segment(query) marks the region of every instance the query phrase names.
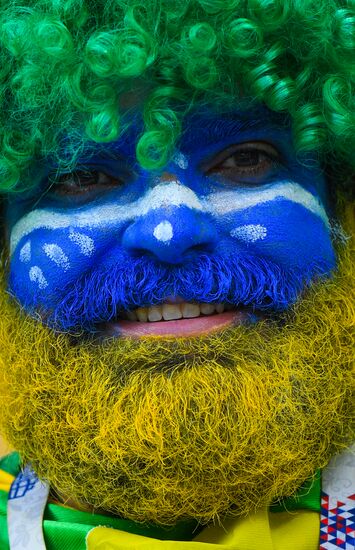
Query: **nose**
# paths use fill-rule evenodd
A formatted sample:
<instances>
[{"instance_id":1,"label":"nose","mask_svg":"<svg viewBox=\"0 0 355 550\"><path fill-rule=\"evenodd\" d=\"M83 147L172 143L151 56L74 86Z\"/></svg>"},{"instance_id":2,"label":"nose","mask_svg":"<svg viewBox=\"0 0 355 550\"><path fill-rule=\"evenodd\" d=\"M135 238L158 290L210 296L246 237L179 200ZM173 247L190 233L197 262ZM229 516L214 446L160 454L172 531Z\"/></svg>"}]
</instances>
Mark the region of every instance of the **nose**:
<instances>
[{"instance_id":1,"label":"nose","mask_svg":"<svg viewBox=\"0 0 355 550\"><path fill-rule=\"evenodd\" d=\"M123 236L122 246L132 254L136 256L153 256L162 262L170 264L180 264L190 255L213 250L216 244L217 237L212 222L205 213L195 211L185 206L173 207L150 210L146 215L140 218L127 228Z\"/></svg>"}]
</instances>

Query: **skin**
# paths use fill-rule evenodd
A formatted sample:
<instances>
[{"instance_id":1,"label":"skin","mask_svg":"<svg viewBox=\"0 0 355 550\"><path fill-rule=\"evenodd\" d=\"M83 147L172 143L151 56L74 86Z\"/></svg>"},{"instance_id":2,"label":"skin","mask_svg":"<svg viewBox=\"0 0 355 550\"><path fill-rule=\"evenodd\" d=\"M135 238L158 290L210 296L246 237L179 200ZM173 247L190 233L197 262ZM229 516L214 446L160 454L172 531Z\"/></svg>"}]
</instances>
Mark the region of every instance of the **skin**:
<instances>
[{"instance_id":1,"label":"skin","mask_svg":"<svg viewBox=\"0 0 355 550\"><path fill-rule=\"evenodd\" d=\"M40 168L41 176L35 193L14 198L8 203L7 213L11 254L9 287L28 312L40 311L43 319L61 303L69 289L79 280L100 269L108 271L115 268L125 257L128 267L130 259L141 258L172 271L203 255L217 256L227 260L231 254L259 258L276 265L280 270L308 276L328 275L335 266L335 258L332 246L324 176L315 159L298 158L293 148L291 132L285 120L263 108L220 115L205 111L194 113L185 123L185 131L173 158L163 171L153 174L143 170L136 163L134 149L139 132L135 126L117 142L99 147L95 156L80 159L76 172L57 175L53 184L53 167ZM233 304L240 317L231 312L222 319L215 315L210 318L149 323L117 322L117 313L151 305L143 295L132 303L115 300L115 309L110 318L103 312L91 320L97 327L106 322L104 333L108 335L196 335L223 327L230 322L244 322L251 317L241 313L242 301ZM213 302L213 295L206 293L205 297L161 294L154 304L179 301L192 302ZM65 325L59 320L60 329L71 330L82 322L74 318Z\"/></svg>"},{"instance_id":2,"label":"skin","mask_svg":"<svg viewBox=\"0 0 355 550\"><path fill-rule=\"evenodd\" d=\"M186 276L191 266L202 257L222 259L226 265L236 257L244 260L258 259L282 273L285 286L292 273L300 282L304 273L307 280L330 274L336 263L332 246L325 178L315 159L298 157L293 149L291 132L286 120L263 109L248 112L238 112L219 115L202 111L191 116L185 123L185 131L171 160L160 173L149 173L137 167L134 150L139 132L135 127L117 142L97 148L96 156L80 159L76 173L57 175L55 184L51 185L53 167L40 167L37 189L34 193L13 199L8 205L7 214L11 255L9 287L26 310L39 312L44 322L52 323L51 315L77 283L98 273L116 273L123 261L127 267L126 281L130 281L129 269L137 259L146 261L153 273L163 269L166 276L185 270ZM235 311L197 318L163 322L141 323L117 319L117 312L161 303L190 302L214 303L213 293L206 288L198 289L192 283L189 292L171 294L156 287L154 302L149 302L139 287L133 301L132 288L119 293L117 288L102 289L96 299L109 292L112 299L112 313L97 310L90 320L106 336L195 336L224 328L226 324L241 324L262 318L262 308L268 312L266 303L252 303L245 313L246 301L228 298ZM81 318L59 316L59 329L72 331L83 325ZM273 300L269 308L272 312L289 307L298 296L291 293L284 302ZM80 507L76 501L72 505Z\"/></svg>"}]
</instances>

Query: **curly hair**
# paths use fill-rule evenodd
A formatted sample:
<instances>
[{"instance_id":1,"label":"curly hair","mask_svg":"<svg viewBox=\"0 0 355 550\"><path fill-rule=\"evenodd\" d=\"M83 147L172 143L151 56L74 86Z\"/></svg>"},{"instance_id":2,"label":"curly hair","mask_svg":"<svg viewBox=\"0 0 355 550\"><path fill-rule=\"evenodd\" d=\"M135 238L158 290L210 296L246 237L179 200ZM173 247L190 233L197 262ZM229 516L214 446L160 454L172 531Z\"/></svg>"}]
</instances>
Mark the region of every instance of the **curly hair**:
<instances>
[{"instance_id":1,"label":"curly hair","mask_svg":"<svg viewBox=\"0 0 355 550\"><path fill-rule=\"evenodd\" d=\"M110 142L117 139L130 123L123 114L122 97L139 86L149 91L142 100L143 128L136 146L137 160L144 169L157 170L168 161L181 134L183 118L196 105L223 105L249 101L265 104L269 109L286 114L292 122L296 152L316 152L322 161L353 169L355 164L354 59L355 37L355 3L351 0L173 0L32 0L10 0L1 3L0 14L0 176L0 192L6 193L28 189L36 183L29 175L35 159L53 158L59 167L73 168L77 159L95 143Z\"/></svg>"}]
</instances>

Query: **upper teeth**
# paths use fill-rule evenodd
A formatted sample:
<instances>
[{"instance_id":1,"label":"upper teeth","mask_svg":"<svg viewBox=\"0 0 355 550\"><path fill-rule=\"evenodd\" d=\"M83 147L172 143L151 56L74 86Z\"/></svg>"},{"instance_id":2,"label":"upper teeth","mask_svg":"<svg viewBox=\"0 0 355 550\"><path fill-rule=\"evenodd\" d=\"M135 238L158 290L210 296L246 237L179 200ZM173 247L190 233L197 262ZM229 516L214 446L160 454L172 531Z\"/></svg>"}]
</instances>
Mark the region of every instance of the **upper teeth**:
<instances>
[{"instance_id":1,"label":"upper teeth","mask_svg":"<svg viewBox=\"0 0 355 550\"><path fill-rule=\"evenodd\" d=\"M215 312L217 313L221 313L226 309L230 309L233 307L221 303L217 304L203 303L200 304L183 302L182 303L170 304L163 304L158 306L144 307L138 308L133 311L126 312L127 318L132 321L150 322L154 322L163 320L167 321L172 320L177 320L183 318L192 318L200 316L202 314L209 315Z\"/></svg>"}]
</instances>

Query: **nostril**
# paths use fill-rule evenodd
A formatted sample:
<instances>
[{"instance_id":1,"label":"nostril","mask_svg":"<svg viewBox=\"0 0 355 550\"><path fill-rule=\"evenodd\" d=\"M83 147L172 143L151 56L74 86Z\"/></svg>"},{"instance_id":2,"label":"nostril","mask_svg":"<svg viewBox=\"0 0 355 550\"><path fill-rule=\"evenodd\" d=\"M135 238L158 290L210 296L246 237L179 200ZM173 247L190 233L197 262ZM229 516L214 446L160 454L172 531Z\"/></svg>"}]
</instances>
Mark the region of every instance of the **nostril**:
<instances>
[{"instance_id":1,"label":"nostril","mask_svg":"<svg viewBox=\"0 0 355 550\"><path fill-rule=\"evenodd\" d=\"M214 225L206 215L181 206L177 208L165 209L154 209L144 216L134 221L125 231L122 238L122 245L135 258L149 257L164 263L177 265L182 262L183 258L212 253L215 249L217 239Z\"/></svg>"},{"instance_id":2,"label":"nostril","mask_svg":"<svg viewBox=\"0 0 355 550\"><path fill-rule=\"evenodd\" d=\"M200 244L192 245L193 246L189 247L188 252L205 253L211 253L213 252L215 247L214 246L212 243L198 243Z\"/></svg>"},{"instance_id":3,"label":"nostril","mask_svg":"<svg viewBox=\"0 0 355 550\"><path fill-rule=\"evenodd\" d=\"M130 252L131 257L136 258L144 258L157 259L155 253L146 248L132 248L131 247Z\"/></svg>"}]
</instances>

